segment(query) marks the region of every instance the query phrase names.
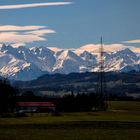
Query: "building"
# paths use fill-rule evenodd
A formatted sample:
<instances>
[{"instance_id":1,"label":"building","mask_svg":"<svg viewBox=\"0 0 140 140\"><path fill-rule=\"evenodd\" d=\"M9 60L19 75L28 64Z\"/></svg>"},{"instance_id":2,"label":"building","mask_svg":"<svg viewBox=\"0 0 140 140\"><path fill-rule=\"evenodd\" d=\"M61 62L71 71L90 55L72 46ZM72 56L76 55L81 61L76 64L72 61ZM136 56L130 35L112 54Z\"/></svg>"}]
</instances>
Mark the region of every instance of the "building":
<instances>
[{"instance_id":1,"label":"building","mask_svg":"<svg viewBox=\"0 0 140 140\"><path fill-rule=\"evenodd\" d=\"M27 113L30 112L28 113L35 112L54 112L56 109L56 105L52 102L48 102L50 101L46 102L16 102L16 112L19 113Z\"/></svg>"}]
</instances>

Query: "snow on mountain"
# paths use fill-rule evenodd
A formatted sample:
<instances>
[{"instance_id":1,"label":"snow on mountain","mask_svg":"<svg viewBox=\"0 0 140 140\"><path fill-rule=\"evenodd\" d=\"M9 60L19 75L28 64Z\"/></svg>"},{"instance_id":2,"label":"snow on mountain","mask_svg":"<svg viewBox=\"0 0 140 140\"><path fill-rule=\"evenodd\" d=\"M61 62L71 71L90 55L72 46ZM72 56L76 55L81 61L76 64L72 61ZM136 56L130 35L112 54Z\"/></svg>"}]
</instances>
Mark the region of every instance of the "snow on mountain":
<instances>
[{"instance_id":1,"label":"snow on mountain","mask_svg":"<svg viewBox=\"0 0 140 140\"><path fill-rule=\"evenodd\" d=\"M6 65L11 61L13 57L10 55L6 54L2 52L0 52L0 69L4 67Z\"/></svg>"},{"instance_id":2,"label":"snow on mountain","mask_svg":"<svg viewBox=\"0 0 140 140\"><path fill-rule=\"evenodd\" d=\"M47 47L47 48L55 53L59 51L64 50L59 48L53 47Z\"/></svg>"},{"instance_id":3,"label":"snow on mountain","mask_svg":"<svg viewBox=\"0 0 140 140\"><path fill-rule=\"evenodd\" d=\"M83 60L88 61L92 61L90 62L94 63L98 60L96 60L96 56L86 51L84 51L84 52L80 54L80 56Z\"/></svg>"},{"instance_id":4,"label":"snow on mountain","mask_svg":"<svg viewBox=\"0 0 140 140\"><path fill-rule=\"evenodd\" d=\"M73 72L80 72L80 66L84 65L84 60L73 52L74 51L68 50L65 50L58 52L56 56L56 63L54 67L53 72L65 73L65 74ZM58 54L59 52L59 56Z\"/></svg>"},{"instance_id":5,"label":"snow on mountain","mask_svg":"<svg viewBox=\"0 0 140 140\"><path fill-rule=\"evenodd\" d=\"M105 61L105 70L108 71L119 71L124 68L128 66L129 65L131 65L137 63L137 62L139 59L139 58L135 53L130 50L131 49L126 48L126 49L121 50L117 52L111 54Z\"/></svg>"},{"instance_id":6,"label":"snow on mountain","mask_svg":"<svg viewBox=\"0 0 140 140\"><path fill-rule=\"evenodd\" d=\"M15 47L10 46L12 45L2 45L0 48L0 76L2 76L7 77L11 79L22 80L29 80L34 79L40 76L45 73L62 73L67 74L73 72L99 71L99 64L100 60L99 53L99 49L100 45L89 44L77 49L61 49L50 47L39 47L27 48L23 46ZM105 71L129 71L133 70L140 71L140 54L133 51L133 49L130 49L119 44L115 44L114 46L112 45L104 45L104 51L103 55L104 63L104 67Z\"/></svg>"},{"instance_id":7,"label":"snow on mountain","mask_svg":"<svg viewBox=\"0 0 140 140\"><path fill-rule=\"evenodd\" d=\"M34 47L30 49L33 54L40 60L41 60L41 63L42 61L44 65L43 68L40 69L43 69L44 71L48 70L47 71L51 72L56 61L56 59L54 55L54 52L49 49L46 47Z\"/></svg>"},{"instance_id":8,"label":"snow on mountain","mask_svg":"<svg viewBox=\"0 0 140 140\"><path fill-rule=\"evenodd\" d=\"M49 68L47 64L46 66L46 63L39 58L37 57L35 53L33 53L33 51L28 48L27 48L24 46L20 46L16 48L15 48L10 45L6 46L7 45L3 45L0 49L0 51L4 52L4 53L13 55L15 58L23 60L29 63L33 64L43 71L49 71ZM43 50L42 52L44 52Z\"/></svg>"},{"instance_id":9,"label":"snow on mountain","mask_svg":"<svg viewBox=\"0 0 140 140\"><path fill-rule=\"evenodd\" d=\"M44 72L42 71L37 67L33 64L27 63L28 64L24 64L22 67L24 68L20 68L20 69L16 74L12 75L11 74L9 78L12 79L18 80L27 81L35 79L40 76L47 73L48 72Z\"/></svg>"},{"instance_id":10,"label":"snow on mountain","mask_svg":"<svg viewBox=\"0 0 140 140\"><path fill-rule=\"evenodd\" d=\"M35 66L32 65L34 64L28 63L26 61L18 59L11 55L7 54L5 54L1 52L0 55L0 75L7 78L19 80L28 80L35 79L37 77L42 75L42 71L40 70Z\"/></svg>"},{"instance_id":11,"label":"snow on mountain","mask_svg":"<svg viewBox=\"0 0 140 140\"><path fill-rule=\"evenodd\" d=\"M90 71L97 66L98 60L97 61L97 56L92 54L91 53L87 51L83 51L80 55L80 56L85 62L84 61L85 65L81 68L82 70L83 71Z\"/></svg>"},{"instance_id":12,"label":"snow on mountain","mask_svg":"<svg viewBox=\"0 0 140 140\"><path fill-rule=\"evenodd\" d=\"M32 64L33 64L43 71L49 71L49 70L48 66L43 62L45 61L40 60L30 49L23 46L22 46L18 48L17 48L19 55L20 53L21 59L22 59Z\"/></svg>"},{"instance_id":13,"label":"snow on mountain","mask_svg":"<svg viewBox=\"0 0 140 140\"><path fill-rule=\"evenodd\" d=\"M17 58L22 59L22 57L18 51L18 49L16 48L14 48L10 45L6 45L4 43L0 49L1 52L15 56Z\"/></svg>"},{"instance_id":14,"label":"snow on mountain","mask_svg":"<svg viewBox=\"0 0 140 140\"><path fill-rule=\"evenodd\" d=\"M122 69L121 68L121 72L128 72L133 71L140 72L140 64L136 64L132 65L129 65L125 67Z\"/></svg>"}]
</instances>

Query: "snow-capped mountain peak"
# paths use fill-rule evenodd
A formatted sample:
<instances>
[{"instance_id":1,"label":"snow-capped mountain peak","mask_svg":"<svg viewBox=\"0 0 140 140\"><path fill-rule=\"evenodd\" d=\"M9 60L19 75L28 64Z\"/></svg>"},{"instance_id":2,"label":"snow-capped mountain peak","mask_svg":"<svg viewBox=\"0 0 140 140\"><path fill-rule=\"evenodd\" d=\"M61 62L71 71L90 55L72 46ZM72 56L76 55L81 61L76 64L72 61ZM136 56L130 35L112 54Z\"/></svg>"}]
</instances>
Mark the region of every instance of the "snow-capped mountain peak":
<instances>
[{"instance_id":1,"label":"snow-capped mountain peak","mask_svg":"<svg viewBox=\"0 0 140 140\"><path fill-rule=\"evenodd\" d=\"M7 45L3 44L0 48L0 75L11 79L22 80L29 80L34 79L41 75L49 72L50 73L62 73L67 74L73 72L97 71L99 70L99 62L100 58L99 51L100 45L89 44L77 49L61 49L50 47L37 47L27 48L24 46L17 47L15 48L10 45ZM105 71L129 71L133 70L140 71L140 54L133 51L132 49L128 48L123 48L120 44L116 44L115 48L113 51L113 46L105 46L104 44L104 51L103 55L104 61L104 67Z\"/></svg>"}]
</instances>

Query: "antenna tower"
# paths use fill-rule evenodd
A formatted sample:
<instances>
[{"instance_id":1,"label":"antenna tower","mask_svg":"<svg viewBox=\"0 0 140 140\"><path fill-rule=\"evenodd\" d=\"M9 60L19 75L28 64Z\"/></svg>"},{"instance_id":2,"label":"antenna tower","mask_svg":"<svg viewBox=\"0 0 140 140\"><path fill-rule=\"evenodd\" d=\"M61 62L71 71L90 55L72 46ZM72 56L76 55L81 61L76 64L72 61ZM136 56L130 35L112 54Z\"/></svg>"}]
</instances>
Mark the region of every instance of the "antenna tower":
<instances>
[{"instance_id":1,"label":"antenna tower","mask_svg":"<svg viewBox=\"0 0 140 140\"><path fill-rule=\"evenodd\" d=\"M104 63L104 54L103 41L102 36L100 42L101 44L99 50L99 67L98 74L98 78L97 85L98 83L97 88L97 94L101 95L100 96L100 100L102 100L99 102L103 103L101 102L105 102L105 109L107 106L107 100L106 85L105 78Z\"/></svg>"}]
</instances>

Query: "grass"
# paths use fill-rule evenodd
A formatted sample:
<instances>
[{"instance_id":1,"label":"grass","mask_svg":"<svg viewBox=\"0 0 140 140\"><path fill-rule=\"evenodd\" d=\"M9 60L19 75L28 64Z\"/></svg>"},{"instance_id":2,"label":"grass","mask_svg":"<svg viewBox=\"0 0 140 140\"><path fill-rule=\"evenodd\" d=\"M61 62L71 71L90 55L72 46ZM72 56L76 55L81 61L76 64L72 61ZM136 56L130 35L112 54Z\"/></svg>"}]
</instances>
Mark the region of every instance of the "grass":
<instances>
[{"instance_id":1,"label":"grass","mask_svg":"<svg viewBox=\"0 0 140 140\"><path fill-rule=\"evenodd\" d=\"M29 117L15 118L0 118L0 140L44 140L48 139L49 140L113 140L139 140L140 138L140 102L130 102L112 101L114 102L109 102L109 107L108 111L104 112L92 112L84 113L86 112L78 113L62 113L61 116L54 116L51 114L44 113L40 114L28 114Z\"/></svg>"}]
</instances>

